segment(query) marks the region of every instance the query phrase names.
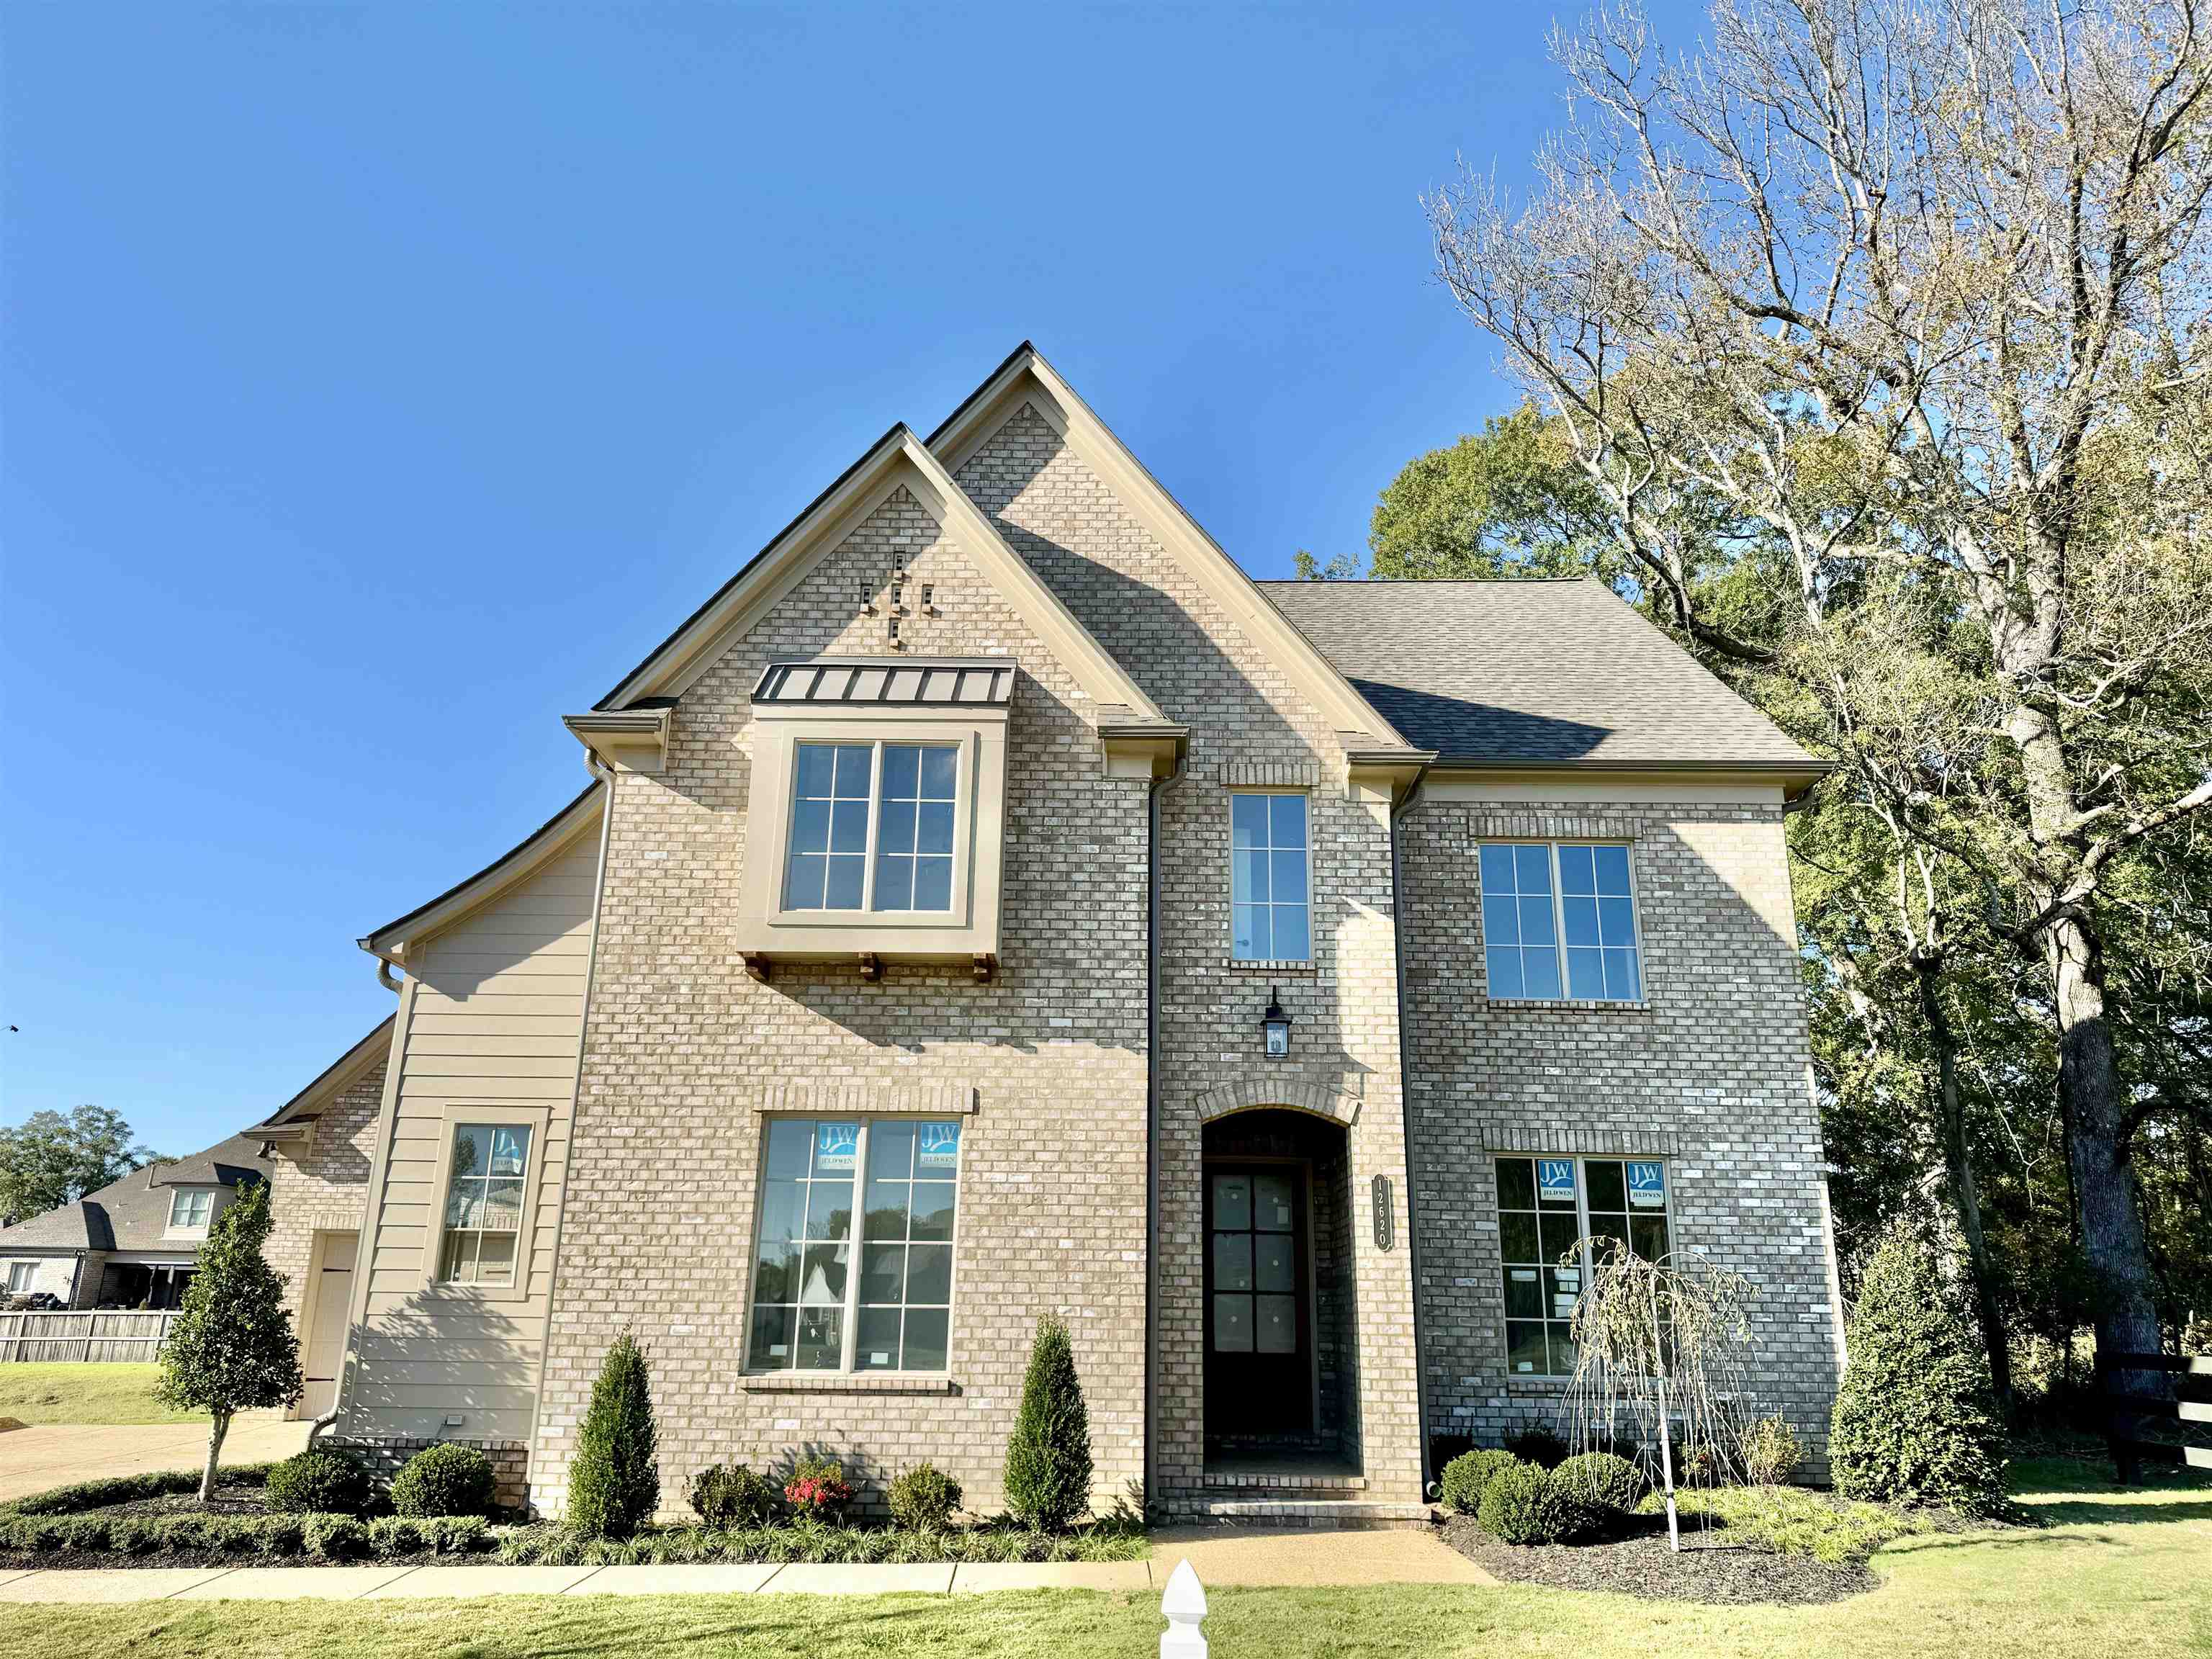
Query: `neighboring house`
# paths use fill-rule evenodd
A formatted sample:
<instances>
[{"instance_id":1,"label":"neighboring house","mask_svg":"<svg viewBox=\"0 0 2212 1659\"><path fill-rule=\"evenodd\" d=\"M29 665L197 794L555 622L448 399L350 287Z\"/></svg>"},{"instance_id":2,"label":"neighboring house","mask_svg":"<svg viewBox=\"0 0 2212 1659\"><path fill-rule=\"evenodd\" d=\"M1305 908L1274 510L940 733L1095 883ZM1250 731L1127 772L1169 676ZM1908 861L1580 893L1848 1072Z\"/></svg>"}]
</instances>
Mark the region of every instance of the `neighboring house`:
<instances>
[{"instance_id":1,"label":"neighboring house","mask_svg":"<svg viewBox=\"0 0 2212 1659\"><path fill-rule=\"evenodd\" d=\"M1752 1393L1821 1448L1838 1368L1838 1303L1783 832L1784 812L1826 770L1601 586L1573 583L1396 585L1252 583L1026 345L927 440L896 426L597 706L568 720L597 775L581 796L488 869L361 941L402 976L335 1436L386 1465L441 1437L490 1448L510 1493L558 1510L579 1423L605 1347L627 1326L650 1348L666 1503L703 1463L833 1448L868 1486L928 1458L993 1508L1036 1316L1067 1316L1088 1400L1101 1507L1137 1481L1165 1512L1385 1522L1418 1516L1436 1446L1552 1419L1561 1401L1578 1239L1710 1253L1758 1285ZM415 810L465 816L465 795Z\"/></svg>"},{"instance_id":2,"label":"neighboring house","mask_svg":"<svg viewBox=\"0 0 2212 1659\"><path fill-rule=\"evenodd\" d=\"M0 1231L0 1273L10 1294L51 1293L64 1309L172 1309L179 1306L212 1220L239 1192L255 1182L270 1183L272 1228L264 1254L287 1280L287 1302L301 1339L308 1390L288 1415L313 1418L330 1409L343 1345L353 1261L394 1021L389 1017L269 1119L189 1158L148 1166L75 1202Z\"/></svg>"}]
</instances>

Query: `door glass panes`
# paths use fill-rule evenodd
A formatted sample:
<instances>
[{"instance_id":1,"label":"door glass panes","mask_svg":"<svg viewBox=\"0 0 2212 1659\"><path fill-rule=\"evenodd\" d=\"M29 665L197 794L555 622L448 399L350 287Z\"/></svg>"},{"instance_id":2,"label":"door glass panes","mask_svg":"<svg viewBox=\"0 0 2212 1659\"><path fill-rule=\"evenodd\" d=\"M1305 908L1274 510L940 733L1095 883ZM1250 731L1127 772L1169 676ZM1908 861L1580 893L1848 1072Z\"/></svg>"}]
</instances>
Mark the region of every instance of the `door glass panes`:
<instances>
[{"instance_id":1,"label":"door glass panes","mask_svg":"<svg viewBox=\"0 0 2212 1659\"><path fill-rule=\"evenodd\" d=\"M459 1125L454 1127L438 1274L441 1282L510 1286L516 1282L525 1176L532 1132L529 1125Z\"/></svg>"},{"instance_id":2,"label":"door glass panes","mask_svg":"<svg viewBox=\"0 0 2212 1659\"><path fill-rule=\"evenodd\" d=\"M1303 962L1311 960L1308 805L1306 796L1235 793L1231 797L1232 957L1237 960Z\"/></svg>"},{"instance_id":3,"label":"door glass panes","mask_svg":"<svg viewBox=\"0 0 2212 1659\"><path fill-rule=\"evenodd\" d=\"M836 1370L842 1365L848 1276L854 1251L854 1202L861 1127L856 1120L780 1119L769 1120L754 1267L750 1364L757 1370Z\"/></svg>"},{"instance_id":4,"label":"door glass panes","mask_svg":"<svg viewBox=\"0 0 2212 1659\"><path fill-rule=\"evenodd\" d=\"M1213 1349L1220 1352L1292 1353L1297 1351L1298 1316L1296 1189L1292 1175L1267 1172L1237 1172L1210 1175L1212 1215L1209 1243Z\"/></svg>"},{"instance_id":5,"label":"door glass panes","mask_svg":"<svg viewBox=\"0 0 2212 1659\"><path fill-rule=\"evenodd\" d=\"M789 909L859 909L863 903L873 753L870 744L799 744L795 750L793 817L787 862L785 905Z\"/></svg>"},{"instance_id":6,"label":"door glass panes","mask_svg":"<svg viewBox=\"0 0 2212 1659\"><path fill-rule=\"evenodd\" d=\"M854 1364L856 1370L942 1370L946 1365L951 1286L956 1182L961 1121L877 1119L868 1124L867 1175Z\"/></svg>"},{"instance_id":7,"label":"door glass panes","mask_svg":"<svg viewBox=\"0 0 2212 1659\"><path fill-rule=\"evenodd\" d=\"M1593 1000L1635 1000L1640 997L1640 981L1626 848L1617 846L1561 845L1558 849L1568 997Z\"/></svg>"},{"instance_id":8,"label":"door glass panes","mask_svg":"<svg viewBox=\"0 0 2212 1659\"><path fill-rule=\"evenodd\" d=\"M878 911L943 911L951 908L954 816L957 787L957 746L885 744L883 748L882 793L872 908Z\"/></svg>"}]
</instances>

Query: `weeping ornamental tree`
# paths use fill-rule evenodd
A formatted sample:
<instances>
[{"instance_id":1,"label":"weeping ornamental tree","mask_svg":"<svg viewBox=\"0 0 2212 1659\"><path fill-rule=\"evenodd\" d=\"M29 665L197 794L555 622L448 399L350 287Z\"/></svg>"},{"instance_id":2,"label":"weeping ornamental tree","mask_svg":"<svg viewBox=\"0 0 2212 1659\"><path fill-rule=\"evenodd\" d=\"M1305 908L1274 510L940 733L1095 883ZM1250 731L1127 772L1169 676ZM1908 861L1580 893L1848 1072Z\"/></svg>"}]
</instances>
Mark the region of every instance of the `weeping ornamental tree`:
<instances>
[{"instance_id":1,"label":"weeping ornamental tree","mask_svg":"<svg viewBox=\"0 0 2212 1659\"><path fill-rule=\"evenodd\" d=\"M268 1184L257 1182L221 1210L196 1258L196 1271L161 1352L157 1398L170 1407L209 1412L212 1420L199 1495L202 1503L213 1498L221 1449L237 1412L290 1406L304 1389L297 1340L283 1303L284 1278L266 1263L262 1250L271 1225Z\"/></svg>"},{"instance_id":2,"label":"weeping ornamental tree","mask_svg":"<svg viewBox=\"0 0 2212 1659\"><path fill-rule=\"evenodd\" d=\"M1577 1354L1565 1401L1577 1451L1609 1449L1623 1420L1634 1424L1644 1443L1657 1446L1671 1550L1679 1550L1675 1469L1694 1464L1724 1469L1732 1462L1735 1448L1724 1408L1729 1399L1741 1397L1749 1340L1749 1309L1754 1292L1745 1276L1717 1267L1698 1254L1645 1261L1617 1238L1589 1240L1591 1279L1577 1304L1570 1328Z\"/></svg>"},{"instance_id":3,"label":"weeping ornamental tree","mask_svg":"<svg viewBox=\"0 0 2212 1659\"><path fill-rule=\"evenodd\" d=\"M1899 832L1954 866L1991 946L2026 952L2049 987L2080 1247L2096 1282L2096 1334L2107 1351L2159 1346L2155 1285L2132 1158L2145 1107L2121 1076L2114 1032L2136 1024L2107 950L2128 936L2121 875L2212 801L2212 308L2205 202L2212 189L2212 40L2191 0L2112 0L2065 8L2021 0L1716 0L1706 51L1663 53L1632 3L1554 41L1574 117L1538 157L1534 198L1516 207L1473 173L1428 204L1440 271L1465 313L1493 337L1597 501L1613 551L1659 617L1715 661L1798 674L1823 702L1844 703L1856 657L1837 637L1876 586L1927 597L1946 623L1946 647L1986 678L1986 807L1964 823L1918 808L1948 777L1946 748L1901 751ZM1939 970L1947 945L1923 932L1910 948Z\"/></svg>"}]
</instances>

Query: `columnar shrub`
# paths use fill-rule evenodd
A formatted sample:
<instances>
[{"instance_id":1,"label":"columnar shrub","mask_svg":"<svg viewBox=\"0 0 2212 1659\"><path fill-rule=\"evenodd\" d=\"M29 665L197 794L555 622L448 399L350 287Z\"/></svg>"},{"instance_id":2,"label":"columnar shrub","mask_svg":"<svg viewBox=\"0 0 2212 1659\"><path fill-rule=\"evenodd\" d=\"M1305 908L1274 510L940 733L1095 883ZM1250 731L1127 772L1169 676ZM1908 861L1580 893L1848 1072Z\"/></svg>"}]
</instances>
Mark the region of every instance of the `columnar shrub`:
<instances>
[{"instance_id":1,"label":"columnar shrub","mask_svg":"<svg viewBox=\"0 0 2212 1659\"><path fill-rule=\"evenodd\" d=\"M494 1505L495 1477L489 1457L477 1448L447 1443L428 1448L411 1457L392 1482L389 1496L394 1510L401 1516L487 1516Z\"/></svg>"},{"instance_id":2,"label":"columnar shrub","mask_svg":"<svg viewBox=\"0 0 2212 1659\"><path fill-rule=\"evenodd\" d=\"M918 1530L943 1528L961 1503L963 1494L959 1482L926 1462L895 1477L887 1490L887 1501L892 1517L898 1526Z\"/></svg>"},{"instance_id":3,"label":"columnar shrub","mask_svg":"<svg viewBox=\"0 0 2212 1659\"><path fill-rule=\"evenodd\" d=\"M1025 1524L1048 1531L1060 1531L1088 1511L1093 1469L1085 1407L1066 1322L1055 1315L1046 1315L1038 1321L1015 1426L1011 1436L1005 1473L1006 1499L1011 1514Z\"/></svg>"},{"instance_id":4,"label":"columnar shrub","mask_svg":"<svg viewBox=\"0 0 2212 1659\"><path fill-rule=\"evenodd\" d=\"M695 1473L687 1486L686 1500L707 1526L721 1530L763 1526L774 1518L779 1506L779 1494L774 1483L744 1463L708 1466Z\"/></svg>"},{"instance_id":5,"label":"columnar shrub","mask_svg":"<svg viewBox=\"0 0 2212 1659\"><path fill-rule=\"evenodd\" d=\"M1869 1263L1847 1329L1848 1363L1832 1419L1829 1465L1837 1492L1851 1499L1942 1504L1971 1513L1989 1513L2002 1502L2003 1431L1964 1270L1953 1260L1956 1247L1917 1226L1899 1223L1885 1234Z\"/></svg>"},{"instance_id":6,"label":"columnar shrub","mask_svg":"<svg viewBox=\"0 0 2212 1659\"><path fill-rule=\"evenodd\" d=\"M1594 1451L1569 1456L1552 1472L1553 1479L1587 1509L1616 1514L1633 1513L1650 1487L1644 1473L1631 1461L1609 1452Z\"/></svg>"},{"instance_id":7,"label":"columnar shrub","mask_svg":"<svg viewBox=\"0 0 2212 1659\"><path fill-rule=\"evenodd\" d=\"M588 1538L628 1538L658 1506L657 1431L651 1400L647 1357L631 1333L625 1330L611 1347L604 1361L578 1437L569 1476L566 1522L575 1533Z\"/></svg>"},{"instance_id":8,"label":"columnar shrub","mask_svg":"<svg viewBox=\"0 0 2212 1659\"><path fill-rule=\"evenodd\" d=\"M371 1495L370 1481L365 1471L351 1459L332 1453L309 1450L282 1462L270 1469L264 1490L267 1508L273 1512L289 1514L355 1514L366 1508Z\"/></svg>"},{"instance_id":9,"label":"columnar shrub","mask_svg":"<svg viewBox=\"0 0 2212 1659\"><path fill-rule=\"evenodd\" d=\"M1495 1475L1521 1462L1511 1453L1502 1449L1481 1449L1463 1453L1446 1465L1439 1480L1442 1501L1458 1514L1475 1514L1484 1489Z\"/></svg>"},{"instance_id":10,"label":"columnar shrub","mask_svg":"<svg viewBox=\"0 0 2212 1659\"><path fill-rule=\"evenodd\" d=\"M1486 1485L1477 1510L1477 1520L1484 1530L1510 1545L1553 1544L1573 1536L1588 1524L1587 1512L1554 1473L1529 1463L1518 1463L1496 1474Z\"/></svg>"}]
</instances>

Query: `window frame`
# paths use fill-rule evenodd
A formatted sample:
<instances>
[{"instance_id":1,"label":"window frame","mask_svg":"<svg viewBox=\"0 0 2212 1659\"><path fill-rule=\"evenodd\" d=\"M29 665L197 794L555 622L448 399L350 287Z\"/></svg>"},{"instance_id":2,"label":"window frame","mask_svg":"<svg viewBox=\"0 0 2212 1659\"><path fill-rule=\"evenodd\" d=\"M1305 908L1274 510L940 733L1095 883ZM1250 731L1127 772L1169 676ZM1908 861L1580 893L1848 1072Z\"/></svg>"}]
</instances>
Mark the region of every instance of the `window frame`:
<instances>
[{"instance_id":1,"label":"window frame","mask_svg":"<svg viewBox=\"0 0 2212 1659\"><path fill-rule=\"evenodd\" d=\"M1599 836L1534 837L1483 836L1475 842L1477 909L1480 943L1483 958L1486 1000L1512 1005L1561 1006L1596 1009L1632 1009L1648 1006L1650 990L1647 953L1641 922L1640 883L1638 878L1635 840ZM1492 988L1488 961L1490 941L1481 902L1492 895L1481 879L1480 856L1483 848L1540 846L1547 848L1553 928L1553 951L1562 989L1559 997L1501 996ZM1626 854L1632 929L1637 974L1637 995L1626 999L1577 997L1571 994L1559 849L1572 847L1620 848Z\"/></svg>"},{"instance_id":2,"label":"window frame","mask_svg":"<svg viewBox=\"0 0 2212 1659\"><path fill-rule=\"evenodd\" d=\"M8 1279L6 1295L33 1295L40 1263L36 1260L16 1260L8 1263ZM19 1272L23 1275L24 1283L19 1287L15 1282Z\"/></svg>"},{"instance_id":3,"label":"window frame","mask_svg":"<svg viewBox=\"0 0 2212 1659\"><path fill-rule=\"evenodd\" d=\"M1224 957L1232 968L1255 969L1311 969L1317 963L1316 904L1315 831L1312 788L1302 787L1238 787L1225 788L1224 811L1225 848L1223 868L1228 938ZM1303 957L1273 957L1244 958L1236 955L1236 860L1238 849L1235 839L1236 801L1243 797L1298 799L1304 805L1305 823L1304 906L1307 915L1307 952ZM1270 896L1265 905L1272 911L1279 902L1273 897L1272 884L1272 814L1268 849L1271 858ZM1270 944L1273 942L1273 919L1270 915Z\"/></svg>"},{"instance_id":4,"label":"window frame","mask_svg":"<svg viewBox=\"0 0 2212 1659\"><path fill-rule=\"evenodd\" d=\"M974 805L973 743L961 738L926 738L902 734L867 738L799 735L793 739L787 799L781 870L776 873L778 917L822 917L828 925L944 925L963 912L967 897L962 830ZM889 747L951 749L954 752L953 843L948 855L952 870L946 907L936 909L878 910L874 906L885 774L884 750ZM799 802L797 762L799 750L809 746L823 748L867 747L871 752L860 903L858 908L796 908L790 905L791 866Z\"/></svg>"},{"instance_id":5,"label":"window frame","mask_svg":"<svg viewBox=\"0 0 2212 1659\"><path fill-rule=\"evenodd\" d=\"M179 1186L173 1188L165 1232L168 1234L198 1234L206 1232L211 1224L215 1209L215 1191L213 1188L203 1186ZM204 1212L198 1220L181 1219L179 1215L179 1204L196 1200L204 1202ZM192 1207L202 1207L198 1203Z\"/></svg>"},{"instance_id":6,"label":"window frame","mask_svg":"<svg viewBox=\"0 0 2212 1659\"><path fill-rule=\"evenodd\" d=\"M970 1123L966 1114L887 1111L828 1112L817 1110L759 1113L752 1212L744 1234L749 1260L741 1307L744 1323L740 1370L747 1377L789 1378L801 1382L827 1379L947 1380L954 1374L964 1205L963 1177ZM839 1364L834 1369L800 1370L794 1364L770 1366L753 1352L756 1294L760 1270L760 1229L765 1206L769 1175L768 1143L772 1126L778 1121L819 1122L855 1121L860 1128L854 1152L854 1198L845 1294L842 1305ZM872 1131L878 1124L938 1122L957 1121L960 1142L951 1179L954 1203L951 1233L945 1243L951 1252L946 1308L945 1364L942 1370L918 1370L907 1368L862 1368L856 1366L866 1209Z\"/></svg>"},{"instance_id":7,"label":"window frame","mask_svg":"<svg viewBox=\"0 0 2212 1659\"><path fill-rule=\"evenodd\" d=\"M550 1107L478 1101L447 1103L438 1117L441 1136L425 1224L418 1278L426 1290L442 1297L460 1300L507 1302L527 1300L531 1293L531 1252L538 1199L547 1157ZM516 1237L516 1270L513 1285L447 1281L438 1273L447 1230L444 1217L448 1205L456 1129L465 1125L529 1127L532 1131L523 1172L520 1224Z\"/></svg>"},{"instance_id":8,"label":"window frame","mask_svg":"<svg viewBox=\"0 0 2212 1659\"><path fill-rule=\"evenodd\" d=\"M1490 1214L1498 1225L1497 1286L1500 1298L1498 1330L1504 1377L1509 1384L1562 1384L1571 1380L1571 1372L1512 1370L1509 1323L1540 1322L1546 1326L1565 1322L1546 1312L1534 1322L1510 1316L1505 1297L1504 1273L1513 1267L1534 1265L1540 1270L1558 1266L1556 1261L1540 1256L1534 1264L1508 1259L1504 1249L1503 1218L1507 1212L1497 1178L1499 1163L1523 1159L1531 1164L1531 1181L1538 1180L1537 1163L1565 1160L1574 1165L1576 1183L1575 1239L1582 1279L1576 1297L1587 1290L1592 1270L1589 1187L1584 1170L1590 1162L1622 1164L1624 1215L1632 1218L1638 1212L1626 1194L1626 1165L1631 1163L1657 1164L1662 1170L1662 1203L1656 1212L1667 1227L1668 1256L1679 1253L1673 1201L1674 1195L1673 1175L1677 1161L1672 1155L1621 1152L1578 1153L1500 1149L1487 1152L1492 1185ZM1539 1187L1531 1212L1515 1209L1510 1213L1543 1216ZM1547 1364L1550 1364L1547 1331Z\"/></svg>"}]
</instances>

